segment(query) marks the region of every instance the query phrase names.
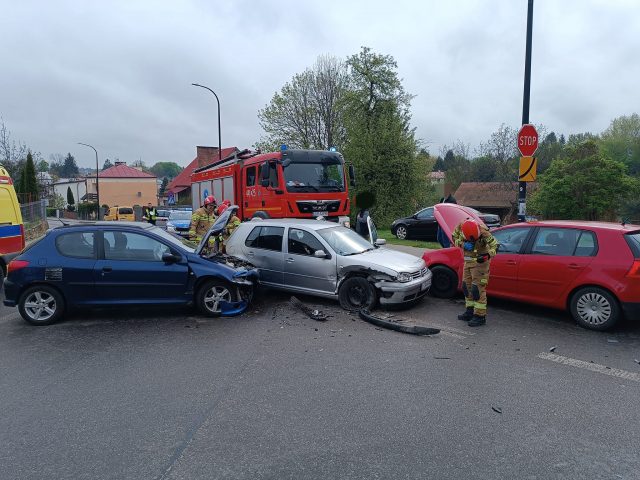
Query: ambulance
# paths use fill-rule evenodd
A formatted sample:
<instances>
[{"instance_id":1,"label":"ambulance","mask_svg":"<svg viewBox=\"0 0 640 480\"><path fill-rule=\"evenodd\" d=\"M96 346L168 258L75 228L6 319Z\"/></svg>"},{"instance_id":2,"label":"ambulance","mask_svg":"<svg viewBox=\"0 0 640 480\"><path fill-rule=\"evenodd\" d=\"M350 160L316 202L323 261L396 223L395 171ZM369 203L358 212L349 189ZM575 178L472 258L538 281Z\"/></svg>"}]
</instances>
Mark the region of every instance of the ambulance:
<instances>
[{"instance_id":1,"label":"ambulance","mask_svg":"<svg viewBox=\"0 0 640 480\"><path fill-rule=\"evenodd\" d=\"M25 246L24 228L20 208L13 183L7 170L0 164L0 287L7 273L7 266L11 260L21 252Z\"/></svg>"}]
</instances>

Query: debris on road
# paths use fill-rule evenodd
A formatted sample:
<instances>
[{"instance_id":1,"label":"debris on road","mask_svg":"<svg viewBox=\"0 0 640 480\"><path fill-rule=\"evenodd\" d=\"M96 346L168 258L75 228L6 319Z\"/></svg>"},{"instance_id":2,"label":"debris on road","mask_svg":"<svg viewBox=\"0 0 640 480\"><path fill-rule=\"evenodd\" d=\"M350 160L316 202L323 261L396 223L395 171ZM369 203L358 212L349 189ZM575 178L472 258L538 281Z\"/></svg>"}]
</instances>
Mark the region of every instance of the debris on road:
<instances>
[{"instance_id":1,"label":"debris on road","mask_svg":"<svg viewBox=\"0 0 640 480\"><path fill-rule=\"evenodd\" d=\"M292 296L290 300L290 304L295 307L299 309L306 315L310 318L317 321L326 321L331 316L326 315L321 311L316 309L312 309L303 304L301 301L294 296Z\"/></svg>"},{"instance_id":2,"label":"debris on road","mask_svg":"<svg viewBox=\"0 0 640 480\"><path fill-rule=\"evenodd\" d=\"M417 335L431 335L440 333L440 329L430 327L401 325L396 323L379 318L370 314L367 310L364 309L359 311L360 318L377 326L405 333Z\"/></svg>"},{"instance_id":3,"label":"debris on road","mask_svg":"<svg viewBox=\"0 0 640 480\"><path fill-rule=\"evenodd\" d=\"M502 414L502 412L501 408L493 406L491 407L493 411L497 413Z\"/></svg>"},{"instance_id":4,"label":"debris on road","mask_svg":"<svg viewBox=\"0 0 640 480\"><path fill-rule=\"evenodd\" d=\"M634 359L635 362L640 365L640 360L638 359Z\"/></svg>"},{"instance_id":5,"label":"debris on road","mask_svg":"<svg viewBox=\"0 0 640 480\"><path fill-rule=\"evenodd\" d=\"M439 357L435 356L437 357L433 357L434 359L449 360L452 358L448 357Z\"/></svg>"},{"instance_id":6,"label":"debris on road","mask_svg":"<svg viewBox=\"0 0 640 480\"><path fill-rule=\"evenodd\" d=\"M557 346L554 346L550 348L549 351L550 352L554 352L556 350Z\"/></svg>"}]
</instances>

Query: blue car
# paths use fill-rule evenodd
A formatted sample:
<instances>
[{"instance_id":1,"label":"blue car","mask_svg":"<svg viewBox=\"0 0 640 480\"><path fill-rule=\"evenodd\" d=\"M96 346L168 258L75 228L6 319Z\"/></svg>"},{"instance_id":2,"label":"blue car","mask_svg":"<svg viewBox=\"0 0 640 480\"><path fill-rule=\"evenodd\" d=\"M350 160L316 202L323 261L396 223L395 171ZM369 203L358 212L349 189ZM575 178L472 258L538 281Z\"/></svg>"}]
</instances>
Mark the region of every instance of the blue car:
<instances>
[{"instance_id":1,"label":"blue car","mask_svg":"<svg viewBox=\"0 0 640 480\"><path fill-rule=\"evenodd\" d=\"M192 212L191 210L172 210L169 214L166 224L166 230L171 233L186 237L190 236L189 235L189 230L191 222Z\"/></svg>"},{"instance_id":2,"label":"blue car","mask_svg":"<svg viewBox=\"0 0 640 480\"><path fill-rule=\"evenodd\" d=\"M197 248L190 248L179 238L155 226L143 223L113 222L86 223L62 226L51 230L43 237L10 262L8 275L4 284L6 306L17 306L23 319L34 325L48 325L60 319L67 310L76 307L139 305L167 305L194 304L202 314L209 316L241 313L248 305L258 278L257 270L248 262L224 254L208 253L208 237L218 234L230 218L230 214L221 216Z\"/></svg>"}]
</instances>

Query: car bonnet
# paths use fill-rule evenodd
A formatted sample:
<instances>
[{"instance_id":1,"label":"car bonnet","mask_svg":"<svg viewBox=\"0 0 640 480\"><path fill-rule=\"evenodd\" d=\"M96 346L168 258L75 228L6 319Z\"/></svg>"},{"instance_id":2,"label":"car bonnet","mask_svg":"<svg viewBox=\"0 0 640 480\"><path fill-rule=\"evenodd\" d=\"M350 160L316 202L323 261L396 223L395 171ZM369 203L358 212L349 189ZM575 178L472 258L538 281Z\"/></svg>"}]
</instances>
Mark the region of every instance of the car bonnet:
<instances>
[{"instance_id":1,"label":"car bonnet","mask_svg":"<svg viewBox=\"0 0 640 480\"><path fill-rule=\"evenodd\" d=\"M483 225L485 224L476 213L465 207L457 204L445 203L434 205L434 215L440 227L452 242L452 234L457 225L458 225L465 220L472 219Z\"/></svg>"},{"instance_id":2,"label":"car bonnet","mask_svg":"<svg viewBox=\"0 0 640 480\"><path fill-rule=\"evenodd\" d=\"M209 230L202 238L200 243L194 252L195 254L200 255L205 245L207 245L208 241L211 236L216 236L220 234L226 226L231 218L232 214L234 214L238 211L239 207L236 205L232 205L225 210L222 215L218 217Z\"/></svg>"}]
</instances>

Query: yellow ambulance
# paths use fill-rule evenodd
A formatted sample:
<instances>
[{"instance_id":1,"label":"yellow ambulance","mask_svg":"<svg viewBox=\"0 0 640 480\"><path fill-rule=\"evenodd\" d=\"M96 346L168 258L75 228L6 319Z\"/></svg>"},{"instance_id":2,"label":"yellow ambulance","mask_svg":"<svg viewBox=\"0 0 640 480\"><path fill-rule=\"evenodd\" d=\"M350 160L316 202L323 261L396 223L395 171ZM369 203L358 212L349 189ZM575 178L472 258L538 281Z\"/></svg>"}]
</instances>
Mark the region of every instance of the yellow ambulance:
<instances>
[{"instance_id":1,"label":"yellow ambulance","mask_svg":"<svg viewBox=\"0 0 640 480\"><path fill-rule=\"evenodd\" d=\"M10 260L21 252L25 248L24 228L20 208L13 183L7 170L0 164L0 287L7 272L7 266Z\"/></svg>"}]
</instances>

